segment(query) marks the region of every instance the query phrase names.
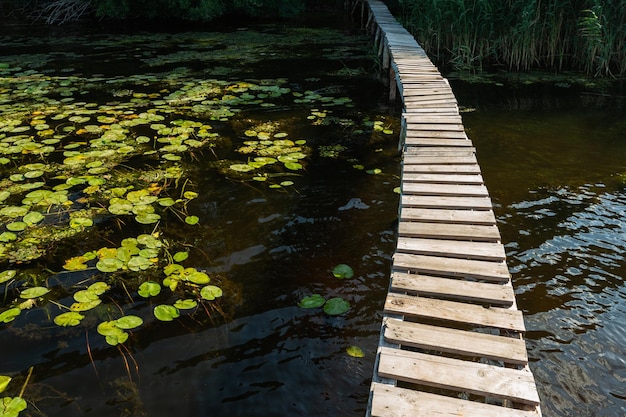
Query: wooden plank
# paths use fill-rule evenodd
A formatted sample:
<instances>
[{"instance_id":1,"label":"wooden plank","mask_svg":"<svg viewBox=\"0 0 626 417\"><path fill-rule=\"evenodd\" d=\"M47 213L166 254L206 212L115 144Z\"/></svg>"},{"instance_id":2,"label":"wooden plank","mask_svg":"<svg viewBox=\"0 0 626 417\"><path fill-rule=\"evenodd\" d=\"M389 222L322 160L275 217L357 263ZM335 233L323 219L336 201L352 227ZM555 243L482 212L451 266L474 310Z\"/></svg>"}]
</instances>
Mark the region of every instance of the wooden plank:
<instances>
[{"instance_id":1,"label":"wooden plank","mask_svg":"<svg viewBox=\"0 0 626 417\"><path fill-rule=\"evenodd\" d=\"M529 411L508 408L429 393L422 392L375 383L372 386L372 396L371 417L378 417L541 417L537 410Z\"/></svg>"},{"instance_id":2,"label":"wooden plank","mask_svg":"<svg viewBox=\"0 0 626 417\"><path fill-rule=\"evenodd\" d=\"M436 157L430 156L430 157L418 155L405 154L403 160L403 165L420 164L429 164L433 165L444 164L470 164L475 165L477 164L477 160L474 154L472 152L470 155L464 156L451 156L443 155L445 156Z\"/></svg>"},{"instance_id":3,"label":"wooden plank","mask_svg":"<svg viewBox=\"0 0 626 417\"><path fill-rule=\"evenodd\" d=\"M539 405L539 397L531 371L505 368L484 364L389 348L382 348L378 372L380 376L418 384L422 384L439 388L456 390L473 394L510 400L531 405Z\"/></svg>"},{"instance_id":4,"label":"wooden plank","mask_svg":"<svg viewBox=\"0 0 626 417\"><path fill-rule=\"evenodd\" d=\"M411 122L407 122L407 131L416 130L443 131L464 131L464 126L460 123L431 123Z\"/></svg>"},{"instance_id":5,"label":"wooden plank","mask_svg":"<svg viewBox=\"0 0 626 417\"><path fill-rule=\"evenodd\" d=\"M509 364L525 366L528 362L528 358L525 343L522 339L497 335L448 328L404 321L392 318L385 318L383 322L384 335L386 340L392 344L465 356L483 358L503 362Z\"/></svg>"},{"instance_id":6,"label":"wooden plank","mask_svg":"<svg viewBox=\"0 0 626 417\"><path fill-rule=\"evenodd\" d=\"M404 139L405 146L433 146L456 147L472 147L473 145L471 141L463 138L459 139L426 138L410 136L406 136Z\"/></svg>"},{"instance_id":7,"label":"wooden plank","mask_svg":"<svg viewBox=\"0 0 626 417\"><path fill-rule=\"evenodd\" d=\"M475 157L475 147L451 147L435 146L431 147L415 146L411 146L406 148L407 153L406 156L413 157L417 156L432 157L438 156L445 157L443 156L456 157ZM423 163L429 163L430 159L426 159Z\"/></svg>"},{"instance_id":8,"label":"wooden plank","mask_svg":"<svg viewBox=\"0 0 626 417\"><path fill-rule=\"evenodd\" d=\"M402 315L419 319L437 319L462 324L467 324L524 332L525 330L522 314L519 310L494 307L485 308L480 305L445 300L433 299L402 294L389 293L384 303L384 311L388 314Z\"/></svg>"},{"instance_id":9,"label":"wooden plank","mask_svg":"<svg viewBox=\"0 0 626 417\"><path fill-rule=\"evenodd\" d=\"M503 284L483 283L479 282L445 278L428 276L423 274L410 274L398 272L394 272L391 281L391 288L395 291L411 292L418 295L485 304L512 307L515 303L515 297L511 283Z\"/></svg>"},{"instance_id":10,"label":"wooden plank","mask_svg":"<svg viewBox=\"0 0 626 417\"><path fill-rule=\"evenodd\" d=\"M416 115L405 116L406 123L416 123L420 124L429 123L454 124L461 124L462 120L460 116L438 116Z\"/></svg>"},{"instance_id":11,"label":"wooden plank","mask_svg":"<svg viewBox=\"0 0 626 417\"><path fill-rule=\"evenodd\" d=\"M406 133L407 138L418 138L422 137L427 138L432 138L463 139L468 139L465 131L443 131L421 130L413 130Z\"/></svg>"},{"instance_id":12,"label":"wooden plank","mask_svg":"<svg viewBox=\"0 0 626 417\"><path fill-rule=\"evenodd\" d=\"M467 210L447 209L425 208L414 208L407 206L402 206L400 213L400 220L405 221L439 223L461 224L484 225L496 225L496 218L490 206L488 210Z\"/></svg>"},{"instance_id":13,"label":"wooden plank","mask_svg":"<svg viewBox=\"0 0 626 417\"><path fill-rule=\"evenodd\" d=\"M473 174L440 173L422 173L413 171L411 172L405 172L401 175L404 182L419 183L455 184L462 185L481 185L484 183L483 178L479 173Z\"/></svg>"},{"instance_id":14,"label":"wooden plank","mask_svg":"<svg viewBox=\"0 0 626 417\"><path fill-rule=\"evenodd\" d=\"M487 197L488 193L487 188L483 185L461 185L451 184L431 183L405 182L402 185L402 193L404 194L430 196L450 196Z\"/></svg>"},{"instance_id":15,"label":"wooden plank","mask_svg":"<svg viewBox=\"0 0 626 417\"><path fill-rule=\"evenodd\" d=\"M465 197L443 196L413 195L401 195L401 202L402 208L406 207L421 208L446 209L463 209L490 210L492 207L491 200L487 197Z\"/></svg>"},{"instance_id":16,"label":"wooden plank","mask_svg":"<svg viewBox=\"0 0 626 417\"><path fill-rule=\"evenodd\" d=\"M503 245L499 243L450 240L426 238L408 237L399 237L397 243L397 252L404 253L422 255L429 255L445 257L494 261L504 261L506 257Z\"/></svg>"},{"instance_id":17,"label":"wooden plank","mask_svg":"<svg viewBox=\"0 0 626 417\"><path fill-rule=\"evenodd\" d=\"M456 224L438 223L420 222L408 221L405 217L404 221L399 221L398 236L413 237L466 240L481 241L500 242L501 238L497 225Z\"/></svg>"},{"instance_id":18,"label":"wooden plank","mask_svg":"<svg viewBox=\"0 0 626 417\"><path fill-rule=\"evenodd\" d=\"M416 175L420 174L422 175L426 174L467 175L480 175L480 168L478 164L461 164L457 165L449 164L403 164L402 170L403 180L405 176L414 174Z\"/></svg>"},{"instance_id":19,"label":"wooden plank","mask_svg":"<svg viewBox=\"0 0 626 417\"><path fill-rule=\"evenodd\" d=\"M424 255L403 253L396 253L394 256L394 269L441 276L469 278L478 279L487 281L504 283L509 281L510 277L508 269L504 262L497 262L481 260L452 258L446 257Z\"/></svg>"}]
</instances>

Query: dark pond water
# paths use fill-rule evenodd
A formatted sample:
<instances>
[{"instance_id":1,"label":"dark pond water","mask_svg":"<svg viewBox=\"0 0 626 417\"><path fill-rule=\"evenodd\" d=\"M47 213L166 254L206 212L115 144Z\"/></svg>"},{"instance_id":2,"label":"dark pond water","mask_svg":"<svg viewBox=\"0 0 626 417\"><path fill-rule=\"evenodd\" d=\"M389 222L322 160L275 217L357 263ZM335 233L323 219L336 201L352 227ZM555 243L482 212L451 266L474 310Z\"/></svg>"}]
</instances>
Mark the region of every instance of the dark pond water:
<instances>
[{"instance_id":1,"label":"dark pond water","mask_svg":"<svg viewBox=\"0 0 626 417\"><path fill-rule=\"evenodd\" d=\"M626 284L626 188L624 180L626 169L626 98L623 90L597 94L578 89L547 86L525 86L514 88L459 85L454 87L461 104L472 110L464 114L464 123L475 145L484 177L493 200L514 281L519 308L525 312L529 356L542 401L542 411L546 417L569 416L626 416Z\"/></svg>"},{"instance_id":2,"label":"dark pond water","mask_svg":"<svg viewBox=\"0 0 626 417\"><path fill-rule=\"evenodd\" d=\"M33 372L23 393L30 406L19 415L74 416L362 416L365 412L393 249L398 198L397 110L385 105L385 87L377 81L367 39L351 35L341 20L325 16L326 25L308 21L289 26L282 23L208 31L162 33L128 30L110 32L102 28L68 34L62 29L5 30L0 41L0 86L3 163L3 208L20 204L28 190L19 184L65 192L66 204L29 205L29 211L40 210L45 221L18 225L23 217L2 216L3 247L0 251L0 271L16 271L15 279L3 280L0 314L17 307L19 315L0 324L0 374L14 377L4 395L17 397L32 366ZM116 248L123 239L152 233L170 251L154 254L145 271L132 269L130 262L110 273L89 260L87 270L63 270L66 260L103 247ZM161 283L164 274L154 265L170 264L176 251L188 252L184 267L207 274L224 292L219 302L207 302L193 283L179 282L175 292L163 287L159 295L145 300L136 293L145 279ZM110 194L145 189L152 195L184 196L189 189L198 194L177 201L179 211L154 208L161 219L112 209ZM112 285L77 326L59 327L52 322L94 281ZM95 327L123 315L139 316L144 322L124 343L111 346ZM349 301L350 310L337 316L298 307L299 300L313 294ZM284 165L250 167L263 133L267 146L292 146ZM184 299L201 303L194 310L180 309L181 318L161 323L152 313L154 307ZM21 299L16 295L35 285L53 290L42 297ZM337 264L349 264L355 277L341 281L331 274ZM345 351L352 346L360 347L365 357L353 357ZM72 171L88 159L88 173ZM79 227L68 226L69 219L80 219Z\"/></svg>"}]
</instances>

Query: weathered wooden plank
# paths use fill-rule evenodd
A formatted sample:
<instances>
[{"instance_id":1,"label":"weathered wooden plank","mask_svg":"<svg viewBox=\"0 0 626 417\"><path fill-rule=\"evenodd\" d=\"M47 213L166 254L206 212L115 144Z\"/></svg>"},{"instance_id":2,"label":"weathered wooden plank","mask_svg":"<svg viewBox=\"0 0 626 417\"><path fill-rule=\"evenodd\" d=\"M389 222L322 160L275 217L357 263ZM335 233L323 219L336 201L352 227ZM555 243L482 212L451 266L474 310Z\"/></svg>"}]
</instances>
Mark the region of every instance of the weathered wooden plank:
<instances>
[{"instance_id":1,"label":"weathered wooden plank","mask_svg":"<svg viewBox=\"0 0 626 417\"><path fill-rule=\"evenodd\" d=\"M394 272L391 281L391 288L395 291L402 291L415 293L418 295L477 303L510 307L515 304L515 297L511 283L501 284L485 283L438 277L434 277L422 274L410 274L398 272Z\"/></svg>"},{"instance_id":2,"label":"weathered wooden plank","mask_svg":"<svg viewBox=\"0 0 626 417\"><path fill-rule=\"evenodd\" d=\"M447 124L462 124L462 120L460 116L449 116L413 115L405 117L407 123L426 124L424 123Z\"/></svg>"},{"instance_id":3,"label":"weathered wooden plank","mask_svg":"<svg viewBox=\"0 0 626 417\"><path fill-rule=\"evenodd\" d=\"M541 417L537 410L527 411L514 409L434 394L374 383L372 387L372 396L371 417L378 417Z\"/></svg>"},{"instance_id":4,"label":"weathered wooden plank","mask_svg":"<svg viewBox=\"0 0 626 417\"><path fill-rule=\"evenodd\" d=\"M422 130L413 130L406 133L407 138L418 138L422 137L427 138L431 138L464 139L468 139L467 135L465 131L444 131Z\"/></svg>"},{"instance_id":5,"label":"weathered wooden plank","mask_svg":"<svg viewBox=\"0 0 626 417\"><path fill-rule=\"evenodd\" d=\"M402 171L403 178L408 175L430 174L449 175L480 175L481 172L478 164L457 164L459 165L451 164L403 164Z\"/></svg>"},{"instance_id":6,"label":"weathered wooden plank","mask_svg":"<svg viewBox=\"0 0 626 417\"><path fill-rule=\"evenodd\" d=\"M448 209L464 209L487 210L491 209L492 205L489 197L465 197L443 196L411 195L401 195L401 202L402 208L407 207L419 208Z\"/></svg>"},{"instance_id":7,"label":"weathered wooden plank","mask_svg":"<svg viewBox=\"0 0 626 417\"><path fill-rule=\"evenodd\" d=\"M409 237L399 237L397 244L397 252L404 253L422 255L429 255L445 257L494 261L504 261L506 257L503 245L499 243L449 240L440 239Z\"/></svg>"},{"instance_id":8,"label":"weathered wooden plank","mask_svg":"<svg viewBox=\"0 0 626 417\"><path fill-rule=\"evenodd\" d=\"M483 185L466 185L448 184L434 183L404 182L402 185L402 192L407 195L438 196L457 196L480 197L487 197L488 193L487 188Z\"/></svg>"},{"instance_id":9,"label":"weathered wooden plank","mask_svg":"<svg viewBox=\"0 0 626 417\"><path fill-rule=\"evenodd\" d=\"M482 176L478 173L474 174L432 173L424 173L412 171L404 172L402 176L402 181L410 183L433 183L444 184L473 185L482 185L484 182Z\"/></svg>"},{"instance_id":10,"label":"weathered wooden plank","mask_svg":"<svg viewBox=\"0 0 626 417\"><path fill-rule=\"evenodd\" d=\"M444 239L469 240L478 241L500 242L501 238L498 228L495 224L487 225L435 223L426 222L406 221L410 219L404 218L404 221L399 221L398 232L398 236Z\"/></svg>"},{"instance_id":11,"label":"weathered wooden plank","mask_svg":"<svg viewBox=\"0 0 626 417\"><path fill-rule=\"evenodd\" d=\"M390 348L382 348L379 365L379 376L446 389L451 389L474 394L510 400L532 405L539 405L539 398L531 371L497 367L481 363L477 363Z\"/></svg>"},{"instance_id":12,"label":"weathered wooden plank","mask_svg":"<svg viewBox=\"0 0 626 417\"><path fill-rule=\"evenodd\" d=\"M478 279L487 281L504 283L509 281L510 277L508 269L504 262L498 262L481 260L452 258L446 257L404 253L397 253L394 256L394 261L393 265L395 270L405 270L418 273L431 274L439 276L457 277Z\"/></svg>"},{"instance_id":13,"label":"weathered wooden plank","mask_svg":"<svg viewBox=\"0 0 626 417\"><path fill-rule=\"evenodd\" d=\"M443 156L452 157L475 157L475 147L452 147L434 146L430 147L418 146L408 146L406 149L406 156L413 157L417 156L432 157ZM423 163L429 163L430 159L425 159Z\"/></svg>"},{"instance_id":14,"label":"weathered wooden plank","mask_svg":"<svg viewBox=\"0 0 626 417\"><path fill-rule=\"evenodd\" d=\"M415 137L411 135L404 138L404 142L406 147L415 146L426 146L461 147L466 147L468 148L473 146L471 141L463 138L459 139L426 138L420 137Z\"/></svg>"},{"instance_id":15,"label":"weathered wooden plank","mask_svg":"<svg viewBox=\"0 0 626 417\"><path fill-rule=\"evenodd\" d=\"M444 300L427 298L394 293L390 292L385 300L384 311L389 314L402 315L415 318L436 319L462 324L468 324L522 332L525 330L522 314L519 310L494 307L485 308L480 305Z\"/></svg>"},{"instance_id":16,"label":"weathered wooden plank","mask_svg":"<svg viewBox=\"0 0 626 417\"><path fill-rule=\"evenodd\" d=\"M425 208L414 208L404 205L400 212L400 220L403 221L439 223L462 224L483 225L496 225L496 218L490 206L488 210L468 210Z\"/></svg>"},{"instance_id":17,"label":"weathered wooden plank","mask_svg":"<svg viewBox=\"0 0 626 417\"><path fill-rule=\"evenodd\" d=\"M403 160L404 165L419 164L430 164L434 165L443 164L471 164L476 165L477 161L476 157L472 152L470 155L464 156L438 156L440 157L432 156L423 156L419 155L405 154Z\"/></svg>"},{"instance_id":18,"label":"weathered wooden plank","mask_svg":"<svg viewBox=\"0 0 626 417\"><path fill-rule=\"evenodd\" d=\"M387 341L392 344L465 356L483 358L503 362L509 364L525 366L528 362L527 353L525 343L522 339L478 332L461 330L410 322L392 318L385 318L383 322L384 336Z\"/></svg>"}]
</instances>

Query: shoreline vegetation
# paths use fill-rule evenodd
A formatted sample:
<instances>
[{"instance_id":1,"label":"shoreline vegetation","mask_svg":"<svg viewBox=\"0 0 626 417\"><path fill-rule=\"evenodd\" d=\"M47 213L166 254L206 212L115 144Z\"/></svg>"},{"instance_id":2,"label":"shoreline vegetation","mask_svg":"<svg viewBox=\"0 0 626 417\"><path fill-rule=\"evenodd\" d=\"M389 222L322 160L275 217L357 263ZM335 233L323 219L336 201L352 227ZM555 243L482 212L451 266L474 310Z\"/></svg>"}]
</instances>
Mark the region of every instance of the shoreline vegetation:
<instances>
[{"instance_id":1,"label":"shoreline vegetation","mask_svg":"<svg viewBox=\"0 0 626 417\"><path fill-rule=\"evenodd\" d=\"M389 4L400 21L416 38L434 62L447 70L474 73L503 71L524 72L539 70L558 74L575 71L593 77L622 78L626 77L626 0L398 0L388 0Z\"/></svg>"}]
</instances>

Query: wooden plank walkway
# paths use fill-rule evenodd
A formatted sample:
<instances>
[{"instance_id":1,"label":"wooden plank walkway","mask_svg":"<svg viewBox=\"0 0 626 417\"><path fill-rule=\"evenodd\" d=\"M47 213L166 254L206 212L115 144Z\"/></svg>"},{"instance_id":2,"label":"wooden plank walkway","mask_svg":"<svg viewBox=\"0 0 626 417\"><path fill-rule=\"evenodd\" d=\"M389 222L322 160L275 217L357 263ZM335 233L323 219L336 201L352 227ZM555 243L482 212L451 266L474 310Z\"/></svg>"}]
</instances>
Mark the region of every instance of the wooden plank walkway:
<instances>
[{"instance_id":1,"label":"wooden plank walkway","mask_svg":"<svg viewBox=\"0 0 626 417\"><path fill-rule=\"evenodd\" d=\"M351 3L353 13L360 9L362 22L372 35L384 69L390 72L390 99L400 98L404 106L400 149L403 153L402 188L399 216L398 242L392 268L390 288L384 307L384 315L368 410L368 417L448 416L503 417L541 417L540 402L533 376L529 369L526 348L523 338L525 330L522 313L518 310L501 240L488 191L484 184L473 146L465 132L455 97L449 85L412 36L400 25L380 0L359 0Z\"/></svg>"}]
</instances>

